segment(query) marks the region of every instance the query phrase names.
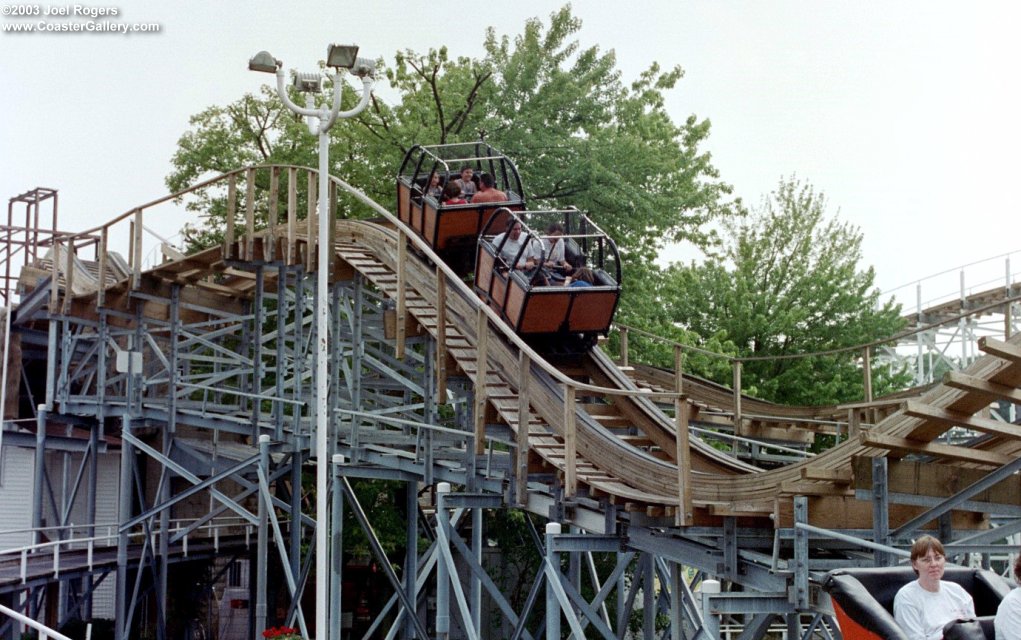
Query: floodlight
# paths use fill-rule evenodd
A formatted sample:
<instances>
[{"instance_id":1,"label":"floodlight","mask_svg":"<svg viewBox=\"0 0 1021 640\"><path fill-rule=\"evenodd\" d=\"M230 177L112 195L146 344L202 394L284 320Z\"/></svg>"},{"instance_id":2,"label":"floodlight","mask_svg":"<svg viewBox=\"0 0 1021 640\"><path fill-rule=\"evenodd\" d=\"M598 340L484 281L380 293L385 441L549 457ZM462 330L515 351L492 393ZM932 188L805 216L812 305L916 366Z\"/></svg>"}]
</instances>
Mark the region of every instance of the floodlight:
<instances>
[{"instance_id":1,"label":"floodlight","mask_svg":"<svg viewBox=\"0 0 1021 640\"><path fill-rule=\"evenodd\" d=\"M270 73L275 73L278 68L282 66L282 62L275 59L268 51L261 51L250 59L248 64L249 70Z\"/></svg>"},{"instance_id":2,"label":"floodlight","mask_svg":"<svg viewBox=\"0 0 1021 640\"><path fill-rule=\"evenodd\" d=\"M295 72L293 84L294 88L301 92L307 92L312 93L321 91L321 82L322 78L319 73L307 72Z\"/></svg>"},{"instance_id":3,"label":"floodlight","mask_svg":"<svg viewBox=\"0 0 1021 640\"><path fill-rule=\"evenodd\" d=\"M337 68L352 68L358 61L357 55L359 48L357 45L347 45L329 44L326 61L326 66Z\"/></svg>"},{"instance_id":4,"label":"floodlight","mask_svg":"<svg viewBox=\"0 0 1021 640\"><path fill-rule=\"evenodd\" d=\"M370 77L374 77L376 68L376 64L374 60L362 57L358 57L355 62L354 66L352 68L352 72L360 78Z\"/></svg>"}]
</instances>

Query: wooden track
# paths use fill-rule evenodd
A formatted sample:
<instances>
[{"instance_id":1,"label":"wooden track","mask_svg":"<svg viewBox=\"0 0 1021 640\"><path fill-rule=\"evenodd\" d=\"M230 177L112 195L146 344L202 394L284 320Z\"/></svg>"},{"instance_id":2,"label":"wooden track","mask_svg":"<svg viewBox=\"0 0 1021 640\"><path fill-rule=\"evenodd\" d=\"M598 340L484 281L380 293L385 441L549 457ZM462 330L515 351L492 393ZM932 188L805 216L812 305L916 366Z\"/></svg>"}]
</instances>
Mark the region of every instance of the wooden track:
<instances>
[{"instance_id":1,"label":"wooden track","mask_svg":"<svg viewBox=\"0 0 1021 640\"><path fill-rule=\"evenodd\" d=\"M793 496L809 496L809 522L822 527L871 528L872 502L856 499L855 489L869 489L863 462L882 455L891 461L891 491L946 497L960 489L960 479L977 479L1021 455L1021 426L990 421L981 414L997 398L1017 400L1021 379L1021 338L1006 343L988 340L981 346L989 353L953 379L924 393L917 400L892 405L888 416L812 459L769 471L760 471L695 439L685 448L686 435L650 401L650 395L598 351L562 371L523 344L404 226L387 213L382 224L343 220L336 223L334 277L348 278L357 271L397 304L398 314L407 314L434 337L459 370L471 380L490 420L506 423L526 446L528 469L554 471L563 478L567 498L596 499L653 516L674 517L679 524L718 525L726 515L752 526L792 526ZM163 288L172 283L187 285L183 298L209 305L231 305L248 296L255 283L244 267L248 261L280 261L312 267L315 237L301 232L290 210L288 227L255 233L251 214L245 236L235 241L230 229L226 246L173 260L149 271L90 293L81 293L63 304L71 314L89 314L98 302L111 307L122 303L131 287ZM776 415L778 426L840 413L841 407L794 409L746 399L749 414ZM726 406L734 401L725 388L688 379L684 384L693 412L705 405ZM970 447L939 444L935 440L955 424L987 435ZM973 500L1021 506L1021 489L1003 485ZM979 529L988 525L984 517L972 512L954 512L954 526ZM919 506L893 505L889 524L894 527L920 513ZM955 483L917 478L921 461L935 478L957 477ZM400 353L405 325L399 316L396 348ZM97 282L109 282L109 270L100 267Z\"/></svg>"},{"instance_id":2,"label":"wooden track","mask_svg":"<svg viewBox=\"0 0 1021 640\"><path fill-rule=\"evenodd\" d=\"M930 455L937 464L979 469L999 466L1021 452L1021 428L1010 425L976 449L931 444L940 434L986 407L992 397L987 392L967 391L940 385L895 412L874 427L808 461L767 472L757 472L694 440L692 445L691 474L694 508L706 524L715 516L735 514L773 518L774 523L790 526L793 495L812 495L811 521L822 526L871 527L871 503L854 499L852 478L855 459L886 455L896 459L910 453ZM670 455L664 461L648 450L668 452L675 436L669 421L646 400L639 395L604 397L598 404L577 406L579 483L595 496L608 496L611 501L670 515L678 507L677 472ZM533 364L530 391L529 437L531 450L563 474L565 466L562 425L563 393ZM384 290L396 283L396 277L382 275L395 267L396 234L361 223L341 223L337 235L349 235L350 243L339 247L339 255L368 259L368 247L378 260L368 277ZM517 353L504 341L495 341L486 382L491 402L506 423L517 430ZM452 326L462 327L452 352L461 367L474 381L475 363L474 300L450 298L447 312ZM406 264L408 284L419 296L409 299L408 308L427 330L434 331L436 312L425 300L435 300L434 272L418 258L409 258ZM1013 387L1021 385L1021 367L1014 361L988 356L972 365L966 375ZM623 389L635 387L601 355L593 354L584 365L596 383ZM643 447L609 433L605 407L624 407L629 425L644 435ZM778 420L793 416L824 416L840 410L836 407L783 409ZM918 513L915 507L898 507L890 517L893 525ZM778 413L776 405L761 402L750 405L757 411ZM962 514L956 525L979 525L978 519ZM720 403L729 401L722 389L712 391ZM918 407L928 408L920 418ZM364 268L357 260L351 266Z\"/></svg>"}]
</instances>

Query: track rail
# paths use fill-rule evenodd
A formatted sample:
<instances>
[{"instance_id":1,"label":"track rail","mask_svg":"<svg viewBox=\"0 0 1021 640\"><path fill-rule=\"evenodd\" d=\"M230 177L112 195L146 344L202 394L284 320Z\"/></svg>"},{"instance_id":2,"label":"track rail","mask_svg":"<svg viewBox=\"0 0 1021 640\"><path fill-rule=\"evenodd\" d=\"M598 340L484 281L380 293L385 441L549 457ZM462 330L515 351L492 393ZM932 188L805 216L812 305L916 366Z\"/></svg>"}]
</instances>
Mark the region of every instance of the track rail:
<instances>
[{"instance_id":1,"label":"track rail","mask_svg":"<svg viewBox=\"0 0 1021 640\"><path fill-rule=\"evenodd\" d=\"M808 460L763 472L687 436L681 414L671 420L651 400L673 401L682 396L674 391L653 392L639 388L603 354L595 351L569 371L562 371L511 332L426 245L392 215L345 182L332 178L332 183L367 205L383 219L375 222L339 220L334 228L335 277L358 272L397 304L396 353L402 353L406 320L411 316L437 340L439 354L450 357L474 385L476 402L475 446L484 441L486 409L516 432L520 470L551 469L563 477L566 498L596 498L653 516L675 517L677 524L715 524L721 516L737 516L772 526L791 526L794 495L812 496L809 521L817 526L870 527L872 504L856 498L855 461L876 457L898 460L910 456L939 465L985 474L1021 455L1021 429L1012 424L995 424L979 415L995 398L1016 400L1021 381L1021 340L984 342L988 355L975 362L955 383L938 386L840 444ZM297 219L294 193L297 167L247 168L203 183L204 188L223 180L228 186L230 211L235 205L237 175L247 176L244 233L237 237L231 224L223 248L177 258L142 274L139 243L133 244L129 278L91 293L62 298L55 286L50 307L74 314L95 305L126 304L131 292L155 282L184 284L211 300L238 301L255 286L243 266L279 262L314 269L315 226ZM277 223L276 199L269 200L268 225L256 224L255 171L271 171L270 193L275 195L281 171L289 172L287 224ZM50 267L53 279L73 291L74 256L57 251ZM963 426L985 434L967 447L936 443L936 439L953 426ZM708 401L722 405L729 401L726 389L705 387ZM904 506L890 519L893 525L916 516L921 508ZM143 212L140 207L117 219L134 221L134 238L139 238ZM110 230L104 225L86 233L100 236L103 250ZM99 254L98 282L105 282L110 271ZM55 243L73 244L77 236L66 236Z\"/></svg>"}]
</instances>

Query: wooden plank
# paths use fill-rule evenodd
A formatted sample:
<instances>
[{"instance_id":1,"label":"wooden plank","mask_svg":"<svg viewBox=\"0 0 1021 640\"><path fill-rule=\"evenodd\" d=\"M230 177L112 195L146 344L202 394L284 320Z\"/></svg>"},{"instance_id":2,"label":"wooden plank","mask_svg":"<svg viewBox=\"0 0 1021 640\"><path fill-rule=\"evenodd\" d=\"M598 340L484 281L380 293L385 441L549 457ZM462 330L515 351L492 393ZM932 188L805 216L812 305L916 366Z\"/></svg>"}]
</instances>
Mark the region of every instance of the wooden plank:
<instances>
[{"instance_id":1,"label":"wooden plank","mask_svg":"<svg viewBox=\"0 0 1021 640\"><path fill-rule=\"evenodd\" d=\"M981 337L978 341L979 349L986 353L1011 362L1014 364L1021 364L1021 347L1016 345L989 337Z\"/></svg>"},{"instance_id":2,"label":"wooden plank","mask_svg":"<svg viewBox=\"0 0 1021 640\"><path fill-rule=\"evenodd\" d=\"M103 226L100 233L98 278L99 280L99 287L97 291L96 304L97 309L103 306L105 300L107 267L108 259L108 241L109 227Z\"/></svg>"},{"instance_id":3,"label":"wooden plank","mask_svg":"<svg viewBox=\"0 0 1021 640\"><path fill-rule=\"evenodd\" d=\"M228 258L233 257L232 251L235 238L235 222L234 215L237 195L236 174L231 174L228 178L228 187L227 206L225 215L226 223L226 229L224 238L225 246L224 256Z\"/></svg>"},{"instance_id":4,"label":"wooden plank","mask_svg":"<svg viewBox=\"0 0 1021 640\"><path fill-rule=\"evenodd\" d=\"M477 351L475 397L474 425L475 443L475 454L482 455L485 451L485 408L487 401L485 380L487 376L489 331L488 316L479 308L477 318Z\"/></svg>"},{"instance_id":5,"label":"wooden plank","mask_svg":"<svg viewBox=\"0 0 1021 640\"><path fill-rule=\"evenodd\" d=\"M516 481L516 500L518 504L525 505L528 499L527 488L529 433L528 429L530 406L529 399L530 361L528 355L522 351L519 355L518 384L518 420L515 438L517 447L516 452L515 477Z\"/></svg>"},{"instance_id":6,"label":"wooden plank","mask_svg":"<svg viewBox=\"0 0 1021 640\"><path fill-rule=\"evenodd\" d=\"M988 472L978 469L905 460L889 460L887 464L887 484L889 492L913 495L921 495L939 498L948 498L986 477ZM998 504L1021 504L1021 486L1016 477L1006 479L969 499L978 502L988 502ZM872 491L872 458L861 456L855 458L852 462L854 470L854 488Z\"/></svg>"},{"instance_id":7,"label":"wooden plank","mask_svg":"<svg viewBox=\"0 0 1021 640\"><path fill-rule=\"evenodd\" d=\"M316 242L318 230L316 216L317 184L315 172L309 171L307 177L307 191L308 197L306 219L306 229L307 247L305 269L309 272L313 271L317 252L312 249L316 246Z\"/></svg>"},{"instance_id":8,"label":"wooden plank","mask_svg":"<svg viewBox=\"0 0 1021 640\"><path fill-rule=\"evenodd\" d=\"M748 516L771 517L775 512L775 500L768 500L764 501L732 502L695 502L695 506L704 507L712 516L733 516L737 517Z\"/></svg>"},{"instance_id":9,"label":"wooden plank","mask_svg":"<svg viewBox=\"0 0 1021 640\"><path fill-rule=\"evenodd\" d=\"M141 209L136 209L134 213L133 240L134 238L133 248L131 285L133 289L138 289L141 283L143 252L142 242L143 234L143 214Z\"/></svg>"},{"instance_id":10,"label":"wooden plank","mask_svg":"<svg viewBox=\"0 0 1021 640\"><path fill-rule=\"evenodd\" d=\"M838 496L851 495L851 490L845 485L837 485L826 482L816 482L794 479L781 481L780 492L791 495L822 496Z\"/></svg>"},{"instance_id":11,"label":"wooden plank","mask_svg":"<svg viewBox=\"0 0 1021 640\"><path fill-rule=\"evenodd\" d=\"M850 496L809 496L809 524L823 528L844 529L850 527L867 529L872 527L873 507L872 502L859 500ZM954 511L951 516L952 526L955 531L986 529L989 525L988 518L973 512ZM895 528L920 514L924 508L910 505L892 504L889 508L889 523L891 528ZM779 500L777 514L773 524L778 527L794 527L793 500Z\"/></svg>"},{"instance_id":12,"label":"wooden plank","mask_svg":"<svg viewBox=\"0 0 1021 640\"><path fill-rule=\"evenodd\" d=\"M901 453L913 453L927 455L957 461L977 464L988 467L999 467L1013 460L1013 457L993 452L956 446L922 442L906 438L880 434L876 434L865 431L860 434L861 443L865 446L879 448Z\"/></svg>"},{"instance_id":13,"label":"wooden plank","mask_svg":"<svg viewBox=\"0 0 1021 640\"><path fill-rule=\"evenodd\" d=\"M437 313L436 322L436 375L437 379L436 392L437 396L436 400L438 404L444 404L446 400L448 369L447 338L447 326L446 277L441 268L437 265L436 272L437 299L436 304Z\"/></svg>"},{"instance_id":14,"label":"wooden plank","mask_svg":"<svg viewBox=\"0 0 1021 640\"><path fill-rule=\"evenodd\" d=\"M271 247L268 259L272 260L276 258L276 254L278 235L277 229L279 222L279 215L278 211L279 205L279 194L280 166L272 166L270 176L270 185L268 209L267 213L269 236L271 240L270 245Z\"/></svg>"},{"instance_id":15,"label":"wooden plank","mask_svg":"<svg viewBox=\"0 0 1021 640\"><path fill-rule=\"evenodd\" d=\"M65 282L65 295L62 304L61 312L66 314L69 308L70 302L74 294L74 275L75 271L74 258L74 241L72 239L68 241L66 249L64 274Z\"/></svg>"},{"instance_id":16,"label":"wooden plank","mask_svg":"<svg viewBox=\"0 0 1021 640\"><path fill-rule=\"evenodd\" d=\"M745 423L738 431L738 435L758 439L809 445L815 441L815 431L790 426L786 428L765 426L757 421L749 422L745 417Z\"/></svg>"},{"instance_id":17,"label":"wooden plank","mask_svg":"<svg viewBox=\"0 0 1021 640\"><path fill-rule=\"evenodd\" d=\"M675 525L680 526L691 526L693 522L693 516L691 474L691 468L689 431L690 406L685 396L680 396L675 400L676 428L676 447L674 459L677 460L679 509L675 512ZM682 377L679 373L676 377L676 390L680 392L682 385Z\"/></svg>"},{"instance_id":18,"label":"wooden plank","mask_svg":"<svg viewBox=\"0 0 1021 640\"><path fill-rule=\"evenodd\" d=\"M997 383L959 372L947 372L943 378L943 383L948 386L966 391L982 393L997 399L1015 403L1021 403L1021 390L1010 386Z\"/></svg>"},{"instance_id":19,"label":"wooden plank","mask_svg":"<svg viewBox=\"0 0 1021 640\"><path fill-rule=\"evenodd\" d=\"M288 189L287 212L287 227L286 264L291 265L295 264L296 254L297 212L297 168L291 166L288 170Z\"/></svg>"},{"instance_id":20,"label":"wooden plank","mask_svg":"<svg viewBox=\"0 0 1021 640\"><path fill-rule=\"evenodd\" d=\"M958 426L988 434L1014 438L1021 438L1021 427L1008 423L954 412L913 401L908 401L904 414L912 417L919 418L944 425L948 428ZM916 432L922 430L916 428Z\"/></svg>"},{"instance_id":21,"label":"wooden plank","mask_svg":"<svg viewBox=\"0 0 1021 640\"><path fill-rule=\"evenodd\" d=\"M564 423L564 436L566 460L565 477L565 496L574 497L577 493L576 461L577 457L576 402L574 385L564 384L564 407L563 411Z\"/></svg>"},{"instance_id":22,"label":"wooden plank","mask_svg":"<svg viewBox=\"0 0 1021 640\"><path fill-rule=\"evenodd\" d=\"M254 213L255 193L255 168L250 168L246 170L246 192L244 254L241 259L251 260L253 255L253 240L255 232L255 217Z\"/></svg>"},{"instance_id":23,"label":"wooden plank","mask_svg":"<svg viewBox=\"0 0 1021 640\"><path fill-rule=\"evenodd\" d=\"M407 303L406 265L407 261L407 237L402 233L398 231L397 262L397 297L396 301L397 331L395 347L395 358L402 360L405 354L406 341Z\"/></svg>"},{"instance_id":24,"label":"wooden plank","mask_svg":"<svg viewBox=\"0 0 1021 640\"><path fill-rule=\"evenodd\" d=\"M820 481L829 481L837 484L848 485L852 480L852 474L850 469L843 468L837 469L830 469L811 466L801 467L801 478L805 480Z\"/></svg>"}]
</instances>

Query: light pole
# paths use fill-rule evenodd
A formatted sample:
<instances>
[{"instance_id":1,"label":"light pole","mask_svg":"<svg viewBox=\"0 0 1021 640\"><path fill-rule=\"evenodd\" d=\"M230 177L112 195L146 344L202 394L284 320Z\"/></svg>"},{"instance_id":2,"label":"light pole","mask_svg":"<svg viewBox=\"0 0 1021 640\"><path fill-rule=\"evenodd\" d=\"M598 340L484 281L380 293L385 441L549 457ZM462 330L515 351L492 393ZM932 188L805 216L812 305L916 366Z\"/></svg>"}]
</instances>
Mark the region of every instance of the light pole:
<instances>
[{"instance_id":1,"label":"light pole","mask_svg":"<svg viewBox=\"0 0 1021 640\"><path fill-rule=\"evenodd\" d=\"M310 132L318 135L319 175L317 298L315 323L317 340L316 363L316 456L317 460L316 593L316 636L326 638L329 630L328 609L329 604L330 568L328 477L330 456L329 445L328 361L329 353L328 326L328 273L330 258L331 221L329 214L329 167L328 163L329 143L328 132L338 118L350 118L362 112L368 104L374 82L375 64L370 60L357 57L358 46L330 44L327 51L326 66L334 68L332 105L317 110L310 94L304 108L294 104L285 90L283 64L264 50L249 60L249 70L276 73L278 95L287 108L306 119ZM363 81L363 91L359 103L350 110L340 112L343 83L341 69L349 69ZM311 94L321 90L321 73L294 73L294 85L297 90ZM259 635L264 629L257 629Z\"/></svg>"}]
</instances>

